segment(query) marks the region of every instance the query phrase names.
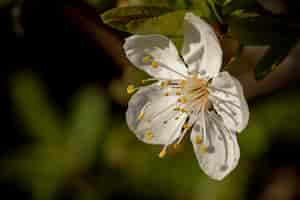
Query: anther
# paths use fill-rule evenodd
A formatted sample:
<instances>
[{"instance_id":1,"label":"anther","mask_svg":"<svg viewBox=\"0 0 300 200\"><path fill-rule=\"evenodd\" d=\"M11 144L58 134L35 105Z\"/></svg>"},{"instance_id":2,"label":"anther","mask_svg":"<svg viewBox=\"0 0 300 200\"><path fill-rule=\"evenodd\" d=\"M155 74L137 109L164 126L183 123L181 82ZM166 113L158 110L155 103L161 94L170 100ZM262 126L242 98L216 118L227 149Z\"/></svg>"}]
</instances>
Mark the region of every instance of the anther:
<instances>
[{"instance_id":1,"label":"anther","mask_svg":"<svg viewBox=\"0 0 300 200\"><path fill-rule=\"evenodd\" d=\"M138 116L138 120L142 120L144 118L145 114L143 111L141 111Z\"/></svg>"},{"instance_id":2,"label":"anther","mask_svg":"<svg viewBox=\"0 0 300 200\"><path fill-rule=\"evenodd\" d=\"M186 80L180 80L179 84L182 86L184 86L186 84Z\"/></svg>"},{"instance_id":3,"label":"anther","mask_svg":"<svg viewBox=\"0 0 300 200\"><path fill-rule=\"evenodd\" d=\"M197 135L195 138L196 145L197 144L201 144L203 142L201 136Z\"/></svg>"},{"instance_id":4,"label":"anther","mask_svg":"<svg viewBox=\"0 0 300 200\"><path fill-rule=\"evenodd\" d=\"M159 155L159 158L164 158L166 156L167 152L166 148L165 148L159 153L158 157Z\"/></svg>"},{"instance_id":5,"label":"anther","mask_svg":"<svg viewBox=\"0 0 300 200\"><path fill-rule=\"evenodd\" d=\"M150 141L151 140L153 139L154 135L152 131L149 131L145 133L146 139Z\"/></svg>"},{"instance_id":6,"label":"anther","mask_svg":"<svg viewBox=\"0 0 300 200\"><path fill-rule=\"evenodd\" d=\"M137 89L137 87L136 89L134 85L128 85L127 89L127 93L130 94L134 93Z\"/></svg>"},{"instance_id":7,"label":"anther","mask_svg":"<svg viewBox=\"0 0 300 200\"><path fill-rule=\"evenodd\" d=\"M153 60L151 64L152 68L154 68L155 69L159 67L159 66L158 62L154 61Z\"/></svg>"},{"instance_id":8,"label":"anther","mask_svg":"<svg viewBox=\"0 0 300 200\"><path fill-rule=\"evenodd\" d=\"M183 126L184 129L189 129L191 127L187 124L189 123L185 123Z\"/></svg>"},{"instance_id":9,"label":"anther","mask_svg":"<svg viewBox=\"0 0 300 200\"><path fill-rule=\"evenodd\" d=\"M200 149L201 153L205 154L206 152L207 154L207 149L205 145L204 144L200 144Z\"/></svg>"},{"instance_id":10,"label":"anther","mask_svg":"<svg viewBox=\"0 0 300 200\"><path fill-rule=\"evenodd\" d=\"M181 98L177 100L179 101L177 102L185 104L187 101L188 100L184 97Z\"/></svg>"},{"instance_id":11,"label":"anther","mask_svg":"<svg viewBox=\"0 0 300 200\"><path fill-rule=\"evenodd\" d=\"M145 56L143 59L144 64L145 63L149 63L151 59L151 57L149 56Z\"/></svg>"},{"instance_id":12,"label":"anther","mask_svg":"<svg viewBox=\"0 0 300 200\"><path fill-rule=\"evenodd\" d=\"M181 108L180 111L184 113L187 113L187 110L183 108Z\"/></svg>"},{"instance_id":13,"label":"anther","mask_svg":"<svg viewBox=\"0 0 300 200\"><path fill-rule=\"evenodd\" d=\"M170 93L167 92L163 95L166 96L170 96Z\"/></svg>"},{"instance_id":14,"label":"anther","mask_svg":"<svg viewBox=\"0 0 300 200\"><path fill-rule=\"evenodd\" d=\"M181 110L180 107L176 107L175 106L174 111L180 111Z\"/></svg>"},{"instance_id":15,"label":"anther","mask_svg":"<svg viewBox=\"0 0 300 200\"><path fill-rule=\"evenodd\" d=\"M179 148L179 144L174 144L172 145L173 149L178 149Z\"/></svg>"}]
</instances>

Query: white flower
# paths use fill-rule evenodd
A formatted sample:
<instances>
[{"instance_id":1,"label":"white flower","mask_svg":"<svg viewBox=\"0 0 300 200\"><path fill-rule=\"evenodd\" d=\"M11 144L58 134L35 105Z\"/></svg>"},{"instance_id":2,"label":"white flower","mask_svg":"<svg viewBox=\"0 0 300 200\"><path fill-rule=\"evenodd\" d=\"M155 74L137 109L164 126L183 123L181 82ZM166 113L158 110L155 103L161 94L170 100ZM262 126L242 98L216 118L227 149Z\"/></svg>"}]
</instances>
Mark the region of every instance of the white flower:
<instances>
[{"instance_id":1,"label":"white flower","mask_svg":"<svg viewBox=\"0 0 300 200\"><path fill-rule=\"evenodd\" d=\"M181 142L185 134L191 130L190 138L200 166L209 177L220 181L237 166L240 155L236 132L240 132L246 127L249 117L249 110L239 81L226 72L220 72L222 61L222 51L217 37L214 31L205 21L191 13L186 13L184 21L184 42L181 54L183 61L178 54L175 45L167 38L160 35L134 35L126 39L124 46L127 57L136 67L145 71L154 78L143 81L155 81L151 85L135 88L131 84L128 88L129 93L137 90L129 102L126 118L129 127L139 139L146 143L165 145L159 156L163 157L170 146Z\"/></svg>"}]
</instances>

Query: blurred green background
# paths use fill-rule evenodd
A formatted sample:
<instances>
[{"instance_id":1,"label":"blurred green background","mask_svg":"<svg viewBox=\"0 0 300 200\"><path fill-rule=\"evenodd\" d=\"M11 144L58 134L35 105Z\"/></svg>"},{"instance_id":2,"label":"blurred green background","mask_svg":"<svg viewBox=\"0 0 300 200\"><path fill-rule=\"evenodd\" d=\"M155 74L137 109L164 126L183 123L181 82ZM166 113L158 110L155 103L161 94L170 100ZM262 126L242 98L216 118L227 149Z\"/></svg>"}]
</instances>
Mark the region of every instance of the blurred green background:
<instances>
[{"instance_id":1,"label":"blurred green background","mask_svg":"<svg viewBox=\"0 0 300 200\"><path fill-rule=\"evenodd\" d=\"M136 83L147 75L133 68L124 57L121 45L127 34L114 31L102 23L99 14L110 8L127 5L128 1L98 0L62 0L58 1L52 0L0 0L0 97L1 125L0 156L0 199L20 199L49 200L64 199L87 200L113 199L216 200L250 199L275 200L293 200L300 199L300 132L299 115L300 111L299 76L299 48L296 47L280 68L263 81L257 82L251 79L251 72L239 76L245 88L245 92L249 99L251 115L248 128L240 135L241 158L238 167L222 182L212 181L201 172L188 140L175 152L163 159L157 157L160 147L143 144L128 130L125 120L126 105L129 97L126 92L127 84ZM249 69L260 52L249 48L249 52L241 57ZM285 1L284 8L294 13L297 11L292 1ZM176 1L180 6L185 1ZM149 1L154 4L159 1ZM135 0L137 4L141 1Z\"/></svg>"}]
</instances>

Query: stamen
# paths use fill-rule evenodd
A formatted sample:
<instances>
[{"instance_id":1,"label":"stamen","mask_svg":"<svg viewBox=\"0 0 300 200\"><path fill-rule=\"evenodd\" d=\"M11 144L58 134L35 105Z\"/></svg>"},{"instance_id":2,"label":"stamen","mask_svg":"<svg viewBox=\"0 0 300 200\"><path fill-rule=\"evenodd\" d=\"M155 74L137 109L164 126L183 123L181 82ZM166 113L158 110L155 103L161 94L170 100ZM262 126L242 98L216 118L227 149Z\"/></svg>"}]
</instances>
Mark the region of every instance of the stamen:
<instances>
[{"instance_id":1,"label":"stamen","mask_svg":"<svg viewBox=\"0 0 300 200\"><path fill-rule=\"evenodd\" d=\"M179 98L178 101L180 103L185 104L187 101L186 97L181 97L183 98Z\"/></svg>"},{"instance_id":2,"label":"stamen","mask_svg":"<svg viewBox=\"0 0 300 200\"><path fill-rule=\"evenodd\" d=\"M179 85L183 86L181 87L185 86L186 82L186 80L180 80Z\"/></svg>"},{"instance_id":3,"label":"stamen","mask_svg":"<svg viewBox=\"0 0 300 200\"><path fill-rule=\"evenodd\" d=\"M196 135L195 140L196 144L201 144L203 141L201 137L202 136Z\"/></svg>"},{"instance_id":4,"label":"stamen","mask_svg":"<svg viewBox=\"0 0 300 200\"><path fill-rule=\"evenodd\" d=\"M145 79L141 81L142 84L146 84L148 82L157 81L157 79L153 78L148 78L150 79Z\"/></svg>"},{"instance_id":5,"label":"stamen","mask_svg":"<svg viewBox=\"0 0 300 200\"><path fill-rule=\"evenodd\" d=\"M182 109L180 107L176 107L175 106L174 111L180 111Z\"/></svg>"},{"instance_id":6,"label":"stamen","mask_svg":"<svg viewBox=\"0 0 300 200\"><path fill-rule=\"evenodd\" d=\"M153 139L154 135L152 131L147 131L145 134L146 139L149 141L151 141Z\"/></svg>"},{"instance_id":7,"label":"stamen","mask_svg":"<svg viewBox=\"0 0 300 200\"><path fill-rule=\"evenodd\" d=\"M151 66L153 67L151 68L157 69L159 67L159 63L156 61L152 61Z\"/></svg>"},{"instance_id":8,"label":"stamen","mask_svg":"<svg viewBox=\"0 0 300 200\"><path fill-rule=\"evenodd\" d=\"M151 56L145 56L143 59L143 63L147 64L148 63L151 61Z\"/></svg>"},{"instance_id":9,"label":"stamen","mask_svg":"<svg viewBox=\"0 0 300 200\"><path fill-rule=\"evenodd\" d=\"M167 147L165 146L159 154L159 156L158 154L159 158L164 158L166 156L167 152Z\"/></svg>"},{"instance_id":10,"label":"stamen","mask_svg":"<svg viewBox=\"0 0 300 200\"><path fill-rule=\"evenodd\" d=\"M138 88L137 89L134 85L130 84L131 85L128 85L127 89L127 93L130 94L134 93Z\"/></svg>"},{"instance_id":11,"label":"stamen","mask_svg":"<svg viewBox=\"0 0 300 200\"><path fill-rule=\"evenodd\" d=\"M179 110L184 113L187 113L188 111L186 109L182 108Z\"/></svg>"},{"instance_id":12,"label":"stamen","mask_svg":"<svg viewBox=\"0 0 300 200\"><path fill-rule=\"evenodd\" d=\"M143 111L141 111L138 116L138 120L142 120L144 118L145 114Z\"/></svg>"},{"instance_id":13,"label":"stamen","mask_svg":"<svg viewBox=\"0 0 300 200\"><path fill-rule=\"evenodd\" d=\"M204 144L200 144L200 152L204 154L207 153L207 149L205 145Z\"/></svg>"},{"instance_id":14,"label":"stamen","mask_svg":"<svg viewBox=\"0 0 300 200\"><path fill-rule=\"evenodd\" d=\"M185 123L182 128L187 129L191 128L190 127L188 123Z\"/></svg>"},{"instance_id":15,"label":"stamen","mask_svg":"<svg viewBox=\"0 0 300 200\"><path fill-rule=\"evenodd\" d=\"M172 145L173 149L178 149L180 145L176 143Z\"/></svg>"}]
</instances>

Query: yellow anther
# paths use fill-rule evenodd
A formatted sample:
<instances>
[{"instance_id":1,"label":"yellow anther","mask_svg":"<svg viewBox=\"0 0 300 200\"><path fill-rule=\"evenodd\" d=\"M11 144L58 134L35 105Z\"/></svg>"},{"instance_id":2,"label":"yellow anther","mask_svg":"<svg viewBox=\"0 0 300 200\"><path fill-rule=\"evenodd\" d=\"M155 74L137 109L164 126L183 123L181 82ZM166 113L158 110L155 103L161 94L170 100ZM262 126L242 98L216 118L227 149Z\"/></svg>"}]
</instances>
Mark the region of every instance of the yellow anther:
<instances>
[{"instance_id":1,"label":"yellow anther","mask_svg":"<svg viewBox=\"0 0 300 200\"><path fill-rule=\"evenodd\" d=\"M186 84L186 80L180 80L179 84L182 86L184 86Z\"/></svg>"},{"instance_id":2,"label":"yellow anther","mask_svg":"<svg viewBox=\"0 0 300 200\"><path fill-rule=\"evenodd\" d=\"M203 141L202 140L201 136L197 135L195 138L196 145L197 144L202 144Z\"/></svg>"},{"instance_id":3,"label":"yellow anther","mask_svg":"<svg viewBox=\"0 0 300 200\"><path fill-rule=\"evenodd\" d=\"M179 148L179 144L174 144L172 145L173 149L178 149Z\"/></svg>"},{"instance_id":4,"label":"yellow anther","mask_svg":"<svg viewBox=\"0 0 300 200\"><path fill-rule=\"evenodd\" d=\"M187 124L189 123L185 123L183 126L184 129L189 129L191 127Z\"/></svg>"},{"instance_id":5,"label":"yellow anther","mask_svg":"<svg viewBox=\"0 0 300 200\"><path fill-rule=\"evenodd\" d=\"M142 120L144 118L145 114L143 111L141 111L138 116L138 120Z\"/></svg>"},{"instance_id":6,"label":"yellow anther","mask_svg":"<svg viewBox=\"0 0 300 200\"><path fill-rule=\"evenodd\" d=\"M136 89L134 85L128 85L127 89L127 93L130 94L134 93L137 89L137 87Z\"/></svg>"},{"instance_id":7,"label":"yellow anther","mask_svg":"<svg viewBox=\"0 0 300 200\"><path fill-rule=\"evenodd\" d=\"M180 111L184 113L187 113L187 110L183 108L180 110Z\"/></svg>"},{"instance_id":8,"label":"yellow anther","mask_svg":"<svg viewBox=\"0 0 300 200\"><path fill-rule=\"evenodd\" d=\"M158 62L154 61L153 60L151 64L152 68L154 68L155 69L159 67L159 66Z\"/></svg>"},{"instance_id":9,"label":"yellow anther","mask_svg":"<svg viewBox=\"0 0 300 200\"><path fill-rule=\"evenodd\" d=\"M150 79L145 79L140 82L143 84L144 84L148 82L155 81L155 79L149 78Z\"/></svg>"},{"instance_id":10,"label":"yellow anther","mask_svg":"<svg viewBox=\"0 0 300 200\"><path fill-rule=\"evenodd\" d=\"M151 59L151 56L145 56L143 59L144 64L145 63L149 63Z\"/></svg>"},{"instance_id":11,"label":"yellow anther","mask_svg":"<svg viewBox=\"0 0 300 200\"><path fill-rule=\"evenodd\" d=\"M180 96L182 93L178 91L177 90L176 95Z\"/></svg>"},{"instance_id":12,"label":"yellow anther","mask_svg":"<svg viewBox=\"0 0 300 200\"><path fill-rule=\"evenodd\" d=\"M166 96L170 96L170 93L167 92L163 95Z\"/></svg>"},{"instance_id":13,"label":"yellow anther","mask_svg":"<svg viewBox=\"0 0 300 200\"><path fill-rule=\"evenodd\" d=\"M200 152L204 154L207 153L207 149L205 145L204 144L200 144Z\"/></svg>"},{"instance_id":14,"label":"yellow anther","mask_svg":"<svg viewBox=\"0 0 300 200\"><path fill-rule=\"evenodd\" d=\"M159 156L158 154L159 158L164 158L166 156L167 152L168 151L164 148L159 154Z\"/></svg>"},{"instance_id":15,"label":"yellow anther","mask_svg":"<svg viewBox=\"0 0 300 200\"><path fill-rule=\"evenodd\" d=\"M181 110L180 107L176 107L175 106L174 111L180 111Z\"/></svg>"},{"instance_id":16,"label":"yellow anther","mask_svg":"<svg viewBox=\"0 0 300 200\"><path fill-rule=\"evenodd\" d=\"M181 103L185 104L187 101L186 97L181 97L183 98L178 99L178 102Z\"/></svg>"},{"instance_id":17,"label":"yellow anther","mask_svg":"<svg viewBox=\"0 0 300 200\"><path fill-rule=\"evenodd\" d=\"M147 131L145 134L146 139L149 141L153 139L154 135L152 131Z\"/></svg>"},{"instance_id":18,"label":"yellow anther","mask_svg":"<svg viewBox=\"0 0 300 200\"><path fill-rule=\"evenodd\" d=\"M170 83L170 81L166 80L167 81L162 81L160 84L161 88L168 86Z\"/></svg>"}]
</instances>

